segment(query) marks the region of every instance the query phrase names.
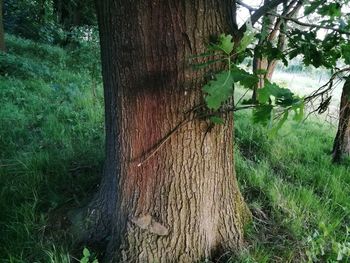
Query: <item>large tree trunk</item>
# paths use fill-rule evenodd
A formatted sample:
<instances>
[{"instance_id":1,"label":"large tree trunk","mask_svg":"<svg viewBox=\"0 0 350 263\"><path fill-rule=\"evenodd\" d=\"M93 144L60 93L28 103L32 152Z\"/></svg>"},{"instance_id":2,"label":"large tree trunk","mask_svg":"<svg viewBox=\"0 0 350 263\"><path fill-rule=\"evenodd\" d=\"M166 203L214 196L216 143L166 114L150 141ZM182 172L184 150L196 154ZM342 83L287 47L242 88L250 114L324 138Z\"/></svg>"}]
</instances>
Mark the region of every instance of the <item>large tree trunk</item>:
<instances>
[{"instance_id":1,"label":"large tree trunk","mask_svg":"<svg viewBox=\"0 0 350 263\"><path fill-rule=\"evenodd\" d=\"M6 50L5 42L5 38L4 34L5 34L4 30L3 21L3 2L4 1L0 0L0 51L5 52Z\"/></svg>"},{"instance_id":2,"label":"large tree trunk","mask_svg":"<svg viewBox=\"0 0 350 263\"><path fill-rule=\"evenodd\" d=\"M195 262L201 259L213 257L225 250L237 251L243 244L243 225L249 214L238 187L234 171L233 154L233 115L226 116L225 125L219 125L208 131L206 121L197 119L191 109L202 102L203 72L194 72L187 64L188 56L203 52L210 35L230 32L229 21L232 9L231 1L207 0L184 1L142 0L96 1L99 21L105 93L106 121L106 139L107 157L104 177L98 197L94 202L95 208L90 209L100 226L96 226L96 230L106 234L111 229L108 253L108 262Z\"/></svg>"},{"instance_id":3,"label":"large tree trunk","mask_svg":"<svg viewBox=\"0 0 350 263\"><path fill-rule=\"evenodd\" d=\"M342 93L341 100L339 115L339 121L338 130L334 141L333 150L333 161L336 162L342 161L343 157L350 156L350 77L347 77L345 84L344 84Z\"/></svg>"}]
</instances>

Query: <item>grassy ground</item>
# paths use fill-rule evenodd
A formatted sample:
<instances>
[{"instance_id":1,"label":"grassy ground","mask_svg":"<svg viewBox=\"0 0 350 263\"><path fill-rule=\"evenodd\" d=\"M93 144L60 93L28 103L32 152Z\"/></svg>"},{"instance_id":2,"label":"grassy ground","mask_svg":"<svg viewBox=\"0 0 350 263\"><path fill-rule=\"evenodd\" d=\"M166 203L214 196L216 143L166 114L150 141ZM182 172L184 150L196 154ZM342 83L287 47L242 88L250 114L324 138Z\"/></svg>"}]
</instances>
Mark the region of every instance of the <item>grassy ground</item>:
<instances>
[{"instance_id":1,"label":"grassy ground","mask_svg":"<svg viewBox=\"0 0 350 263\"><path fill-rule=\"evenodd\" d=\"M65 262L65 246L72 244L69 235L60 231L55 219L60 216L60 209L70 206L76 206L95 190L103 158L103 101L101 87L94 87L91 83L100 82L100 79L92 80L95 76L85 62L84 57L89 49L86 45L70 51L8 36L7 40L8 54L0 54L0 202L0 262ZM90 61L93 55L90 51ZM92 91L96 88L96 94Z\"/></svg>"},{"instance_id":2,"label":"grassy ground","mask_svg":"<svg viewBox=\"0 0 350 263\"><path fill-rule=\"evenodd\" d=\"M103 104L101 82L91 61L98 61L98 57L88 45L68 51L60 48L42 45L9 36L7 36L8 55L0 55L0 247L0 262L41 262L64 263L75 262L71 256L81 258L81 250L72 252L73 243L69 234L59 230L65 220L58 220L67 209L81 205L96 189L103 161ZM350 249L349 225L350 219L350 188L349 163L337 166L330 162L330 151L335 129L321 122L310 122L298 127L288 124L280 131L280 135L272 139L267 138L265 129L250 122L250 114L239 112L236 116L236 169L241 188L254 216L254 221L246 230L247 247L231 262L322 262L349 261Z\"/></svg>"},{"instance_id":3,"label":"grassy ground","mask_svg":"<svg viewBox=\"0 0 350 263\"><path fill-rule=\"evenodd\" d=\"M254 222L247 231L248 247L241 257L242 262L350 262L350 162L335 166L331 162L330 154L335 131L328 124L312 121L300 126L296 126L290 123L283 127L278 136L272 139L266 137L266 129L252 124L248 120L251 116L247 113L238 113L236 117L236 169L242 190L254 216Z\"/></svg>"}]
</instances>

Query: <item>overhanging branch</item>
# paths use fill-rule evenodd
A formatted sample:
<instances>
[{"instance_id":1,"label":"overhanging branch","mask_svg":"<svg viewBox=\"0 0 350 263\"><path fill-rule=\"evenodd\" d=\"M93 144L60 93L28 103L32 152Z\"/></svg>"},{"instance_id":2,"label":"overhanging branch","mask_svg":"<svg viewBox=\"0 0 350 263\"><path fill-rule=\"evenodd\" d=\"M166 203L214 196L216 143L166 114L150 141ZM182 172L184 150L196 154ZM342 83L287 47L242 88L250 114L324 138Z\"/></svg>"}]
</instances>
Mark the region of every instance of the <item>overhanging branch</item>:
<instances>
[{"instance_id":1,"label":"overhanging branch","mask_svg":"<svg viewBox=\"0 0 350 263\"><path fill-rule=\"evenodd\" d=\"M329 81L325 84L319 88L310 95L304 99L306 102L311 100L314 99L314 98L324 94L324 93L328 91L328 89L323 89L328 86L339 74L346 72L350 72L350 67L345 67L347 68L340 69L334 73L332 75Z\"/></svg>"},{"instance_id":2,"label":"overhanging branch","mask_svg":"<svg viewBox=\"0 0 350 263\"><path fill-rule=\"evenodd\" d=\"M254 25L260 18L266 14L272 9L276 7L284 2L284 0L271 0L271 1L265 4L259 8L255 10L256 11L252 14L251 19L252 25Z\"/></svg>"},{"instance_id":3,"label":"overhanging branch","mask_svg":"<svg viewBox=\"0 0 350 263\"><path fill-rule=\"evenodd\" d=\"M271 0L270 2L266 3L259 8L257 9L255 9L251 7L243 2L239 0L237 2L237 3L255 12L251 15L251 22L253 26L259 19L270 11L274 8L283 3L286 0ZM243 36L243 34L246 30L246 24L244 24L239 30L242 36Z\"/></svg>"},{"instance_id":4,"label":"overhanging branch","mask_svg":"<svg viewBox=\"0 0 350 263\"><path fill-rule=\"evenodd\" d=\"M290 21L294 23L302 26L314 28L331 30L339 33L342 34L350 35L350 32L340 29L329 26L324 26L308 23L300 21L297 19L292 17L280 15L275 13L267 12L267 14L283 19Z\"/></svg>"},{"instance_id":5,"label":"overhanging branch","mask_svg":"<svg viewBox=\"0 0 350 263\"><path fill-rule=\"evenodd\" d=\"M235 1L238 2L236 3L244 7L250 11L251 12L257 11L257 9L252 7L245 3L239 0Z\"/></svg>"}]
</instances>

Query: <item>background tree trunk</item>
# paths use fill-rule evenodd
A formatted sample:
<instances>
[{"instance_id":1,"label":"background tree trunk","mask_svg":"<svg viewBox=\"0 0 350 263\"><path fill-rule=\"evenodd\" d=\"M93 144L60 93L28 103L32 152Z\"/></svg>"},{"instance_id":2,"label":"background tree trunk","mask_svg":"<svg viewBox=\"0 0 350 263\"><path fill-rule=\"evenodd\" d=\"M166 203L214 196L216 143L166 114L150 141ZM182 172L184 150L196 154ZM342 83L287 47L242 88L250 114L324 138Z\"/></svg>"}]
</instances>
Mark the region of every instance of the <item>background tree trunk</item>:
<instances>
[{"instance_id":1,"label":"background tree trunk","mask_svg":"<svg viewBox=\"0 0 350 263\"><path fill-rule=\"evenodd\" d=\"M206 0L186 1L141 0L135 1L96 0L99 21L105 94L106 120L106 141L107 157L104 177L96 203L105 210L91 209L97 216L97 221L104 225L95 229L111 229L112 236L109 242L108 257L109 262L193 262L220 254L224 250L238 250L243 243L243 224L250 215L239 191L234 171L233 154L233 115L226 116L226 125L218 125L209 131L207 121L194 118L196 114L185 114L202 102L203 72L195 72L186 64L190 55L202 53L211 34L230 32L229 21L232 10L231 1Z\"/></svg>"},{"instance_id":2,"label":"background tree trunk","mask_svg":"<svg viewBox=\"0 0 350 263\"><path fill-rule=\"evenodd\" d=\"M341 161L343 157L350 155L350 77L347 77L345 84L344 84L342 93L341 100L339 115L339 121L338 130L334 141L333 150L333 162L337 162Z\"/></svg>"},{"instance_id":3,"label":"background tree trunk","mask_svg":"<svg viewBox=\"0 0 350 263\"><path fill-rule=\"evenodd\" d=\"M5 52L6 50L5 42L5 38L4 34L5 34L3 23L3 2L4 1L0 0L0 51Z\"/></svg>"},{"instance_id":4,"label":"background tree trunk","mask_svg":"<svg viewBox=\"0 0 350 263\"><path fill-rule=\"evenodd\" d=\"M274 42L278 35L277 45L276 46L279 50L283 52L285 50L286 40L287 21L280 18L276 19L270 15L266 15L263 20L262 31L262 35L265 35L265 37L259 39L259 44L257 45L262 45L267 42ZM255 102L257 101L258 89L263 88L265 84L265 79L271 81L276 66L278 61L277 59L268 60L268 58L259 54L255 51L253 61L253 72L263 71L258 74L259 78L259 81L253 90L252 101ZM284 2L282 16L290 17L294 17L298 13L302 6L302 1L296 0L293 0ZM269 33L263 32L265 29ZM266 0L265 4L270 2Z\"/></svg>"},{"instance_id":5,"label":"background tree trunk","mask_svg":"<svg viewBox=\"0 0 350 263\"><path fill-rule=\"evenodd\" d=\"M39 22L42 24L46 23L45 22L46 17L46 13L45 0L39 0L38 3L38 14Z\"/></svg>"}]
</instances>

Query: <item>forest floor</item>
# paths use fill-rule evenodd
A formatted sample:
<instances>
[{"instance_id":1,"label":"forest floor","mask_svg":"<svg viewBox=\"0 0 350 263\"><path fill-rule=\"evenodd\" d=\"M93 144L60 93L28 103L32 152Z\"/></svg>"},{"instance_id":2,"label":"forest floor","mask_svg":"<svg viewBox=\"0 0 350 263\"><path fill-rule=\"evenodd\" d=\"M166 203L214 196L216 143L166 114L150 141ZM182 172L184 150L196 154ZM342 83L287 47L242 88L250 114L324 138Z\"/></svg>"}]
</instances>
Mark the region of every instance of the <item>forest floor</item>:
<instances>
[{"instance_id":1,"label":"forest floor","mask_svg":"<svg viewBox=\"0 0 350 263\"><path fill-rule=\"evenodd\" d=\"M83 257L81 248L77 249L70 234L62 230L64 220L58 220L68 208L81 206L86 199L96 191L102 169L104 154L104 131L103 100L101 78L92 72L85 61L97 56L85 45L68 50L36 43L7 35L8 54L0 54L0 241L0 262L22 263L26 262L61 263L77 262ZM275 138L267 138L267 129L252 123L250 112L238 112L235 117L236 155L236 170L241 189L252 212L254 221L246 228L246 245L241 254L231 257L231 262L350 262L350 161L339 165L332 165L330 156L335 128L321 119L310 118L303 124L287 123Z\"/></svg>"}]
</instances>

